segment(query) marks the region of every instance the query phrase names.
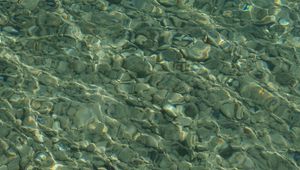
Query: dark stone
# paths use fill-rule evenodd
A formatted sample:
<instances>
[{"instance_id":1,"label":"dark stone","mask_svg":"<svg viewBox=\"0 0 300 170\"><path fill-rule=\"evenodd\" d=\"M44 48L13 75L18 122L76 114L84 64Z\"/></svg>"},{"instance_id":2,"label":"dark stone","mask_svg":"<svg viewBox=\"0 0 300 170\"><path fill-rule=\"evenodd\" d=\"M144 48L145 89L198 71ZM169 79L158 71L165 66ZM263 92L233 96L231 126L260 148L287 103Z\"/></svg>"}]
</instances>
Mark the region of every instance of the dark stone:
<instances>
[{"instance_id":1,"label":"dark stone","mask_svg":"<svg viewBox=\"0 0 300 170\"><path fill-rule=\"evenodd\" d=\"M114 4L120 4L122 0L108 0L109 3Z\"/></svg>"},{"instance_id":2,"label":"dark stone","mask_svg":"<svg viewBox=\"0 0 300 170\"><path fill-rule=\"evenodd\" d=\"M225 159L227 159L231 157L237 150L233 148L229 145L229 146L223 149L219 152L220 156L224 158Z\"/></svg>"},{"instance_id":3,"label":"dark stone","mask_svg":"<svg viewBox=\"0 0 300 170\"><path fill-rule=\"evenodd\" d=\"M8 77L7 75L0 75L0 82L4 82L7 81Z\"/></svg>"},{"instance_id":4,"label":"dark stone","mask_svg":"<svg viewBox=\"0 0 300 170\"><path fill-rule=\"evenodd\" d=\"M163 153L158 152L160 151L154 150L152 150L148 152L148 155L151 160L155 163L159 163L161 160L163 156L162 157Z\"/></svg>"},{"instance_id":5,"label":"dark stone","mask_svg":"<svg viewBox=\"0 0 300 170\"><path fill-rule=\"evenodd\" d=\"M222 114L220 111L216 110L215 109L212 113L212 116L216 118L217 119L219 119Z\"/></svg>"},{"instance_id":6,"label":"dark stone","mask_svg":"<svg viewBox=\"0 0 300 170\"><path fill-rule=\"evenodd\" d=\"M277 72L279 73L275 74L275 79L279 84L284 86L288 85L293 86L296 82L295 78L289 73L285 72Z\"/></svg>"},{"instance_id":7,"label":"dark stone","mask_svg":"<svg viewBox=\"0 0 300 170\"><path fill-rule=\"evenodd\" d=\"M187 104L184 106L185 110L186 111L184 111L187 116L193 118L197 115L199 111L196 105L192 103L188 103L190 104Z\"/></svg>"},{"instance_id":8,"label":"dark stone","mask_svg":"<svg viewBox=\"0 0 300 170\"><path fill-rule=\"evenodd\" d=\"M160 54L165 61L177 61L181 59L183 57L181 53L180 52L173 49L166 49L168 50L164 50L160 52Z\"/></svg>"},{"instance_id":9,"label":"dark stone","mask_svg":"<svg viewBox=\"0 0 300 170\"><path fill-rule=\"evenodd\" d=\"M275 66L271 61L264 60L264 61L267 65L267 66L270 71L274 71L272 70L276 67Z\"/></svg>"},{"instance_id":10,"label":"dark stone","mask_svg":"<svg viewBox=\"0 0 300 170\"><path fill-rule=\"evenodd\" d=\"M293 157L295 161L297 164L298 165L300 165L300 152L294 152L293 155Z\"/></svg>"},{"instance_id":11,"label":"dark stone","mask_svg":"<svg viewBox=\"0 0 300 170\"><path fill-rule=\"evenodd\" d=\"M125 59L123 66L124 68L136 73L137 75L137 77L142 78L148 76L151 72L151 66L144 58L136 56L131 56Z\"/></svg>"}]
</instances>

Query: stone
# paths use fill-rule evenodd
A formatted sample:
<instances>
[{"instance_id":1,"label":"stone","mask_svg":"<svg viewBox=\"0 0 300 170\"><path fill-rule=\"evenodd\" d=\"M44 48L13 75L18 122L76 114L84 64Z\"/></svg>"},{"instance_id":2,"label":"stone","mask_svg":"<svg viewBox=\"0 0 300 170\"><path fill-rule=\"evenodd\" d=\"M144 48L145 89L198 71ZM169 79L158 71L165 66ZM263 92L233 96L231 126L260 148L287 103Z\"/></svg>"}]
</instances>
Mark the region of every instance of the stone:
<instances>
[{"instance_id":1,"label":"stone","mask_svg":"<svg viewBox=\"0 0 300 170\"><path fill-rule=\"evenodd\" d=\"M86 148L87 151L90 152L95 152L97 148L97 147L94 143L90 143Z\"/></svg>"},{"instance_id":2,"label":"stone","mask_svg":"<svg viewBox=\"0 0 300 170\"><path fill-rule=\"evenodd\" d=\"M118 158L122 161L126 162L127 163L131 162L136 156L137 158L137 154L131 149L127 147L123 149L122 149L118 156Z\"/></svg>"},{"instance_id":3,"label":"stone","mask_svg":"<svg viewBox=\"0 0 300 170\"><path fill-rule=\"evenodd\" d=\"M159 127L159 131L162 137L167 140L175 141L179 141L180 137L180 128L177 126L173 124L167 123L169 124L160 125Z\"/></svg>"},{"instance_id":4,"label":"stone","mask_svg":"<svg viewBox=\"0 0 300 170\"><path fill-rule=\"evenodd\" d=\"M135 40L135 41L138 45L142 45L147 42L147 37L143 35L138 35Z\"/></svg>"},{"instance_id":5,"label":"stone","mask_svg":"<svg viewBox=\"0 0 300 170\"><path fill-rule=\"evenodd\" d=\"M203 40L204 42L209 44L215 46L215 47L222 46L225 42L224 38L222 37L221 36L218 32L214 31L209 31L206 36L205 36Z\"/></svg>"},{"instance_id":6,"label":"stone","mask_svg":"<svg viewBox=\"0 0 300 170\"><path fill-rule=\"evenodd\" d=\"M121 0L108 0L109 3L115 4L119 4L123 1Z\"/></svg>"},{"instance_id":7,"label":"stone","mask_svg":"<svg viewBox=\"0 0 300 170\"><path fill-rule=\"evenodd\" d=\"M33 116L28 116L23 120L22 124L25 126L27 126L33 128L37 128L38 126L38 125Z\"/></svg>"},{"instance_id":8,"label":"stone","mask_svg":"<svg viewBox=\"0 0 300 170\"><path fill-rule=\"evenodd\" d=\"M234 167L244 168L249 169L255 169L256 167L254 161L247 156L246 153L240 152L235 152L229 159L230 164Z\"/></svg>"},{"instance_id":9,"label":"stone","mask_svg":"<svg viewBox=\"0 0 300 170\"><path fill-rule=\"evenodd\" d=\"M9 170L7 166L8 165L1 165L0 168L0 170Z\"/></svg>"},{"instance_id":10,"label":"stone","mask_svg":"<svg viewBox=\"0 0 300 170\"><path fill-rule=\"evenodd\" d=\"M166 97L168 102L173 104L180 104L184 102L184 96L182 94L178 93L168 93ZM178 105L177 108L177 109L181 110L182 109L180 105Z\"/></svg>"},{"instance_id":11,"label":"stone","mask_svg":"<svg viewBox=\"0 0 300 170\"><path fill-rule=\"evenodd\" d=\"M23 0L25 1L21 1L21 5L25 7L26 9L30 10L34 10L37 6L40 0L29 0L31 1Z\"/></svg>"},{"instance_id":12,"label":"stone","mask_svg":"<svg viewBox=\"0 0 300 170\"><path fill-rule=\"evenodd\" d=\"M13 169L20 169L20 164L19 166L20 158L18 157L13 157L13 159L12 157L7 165L7 168L8 170Z\"/></svg>"},{"instance_id":13,"label":"stone","mask_svg":"<svg viewBox=\"0 0 300 170\"><path fill-rule=\"evenodd\" d=\"M60 122L58 121L54 121L52 127L52 129L57 131L62 130L60 124Z\"/></svg>"},{"instance_id":14,"label":"stone","mask_svg":"<svg viewBox=\"0 0 300 170\"><path fill-rule=\"evenodd\" d=\"M172 118L173 118L177 117L178 113L179 115L177 107L173 105L169 104L168 104L164 106L163 105L163 110L166 114Z\"/></svg>"},{"instance_id":15,"label":"stone","mask_svg":"<svg viewBox=\"0 0 300 170\"><path fill-rule=\"evenodd\" d=\"M37 163L41 166L44 167L49 167L53 165L54 164L54 160L50 154L46 152L40 152L36 153L34 160Z\"/></svg>"},{"instance_id":16,"label":"stone","mask_svg":"<svg viewBox=\"0 0 300 170\"><path fill-rule=\"evenodd\" d=\"M254 139L257 139L257 136L255 132L249 127L244 127L243 132L248 136Z\"/></svg>"},{"instance_id":17,"label":"stone","mask_svg":"<svg viewBox=\"0 0 300 170\"><path fill-rule=\"evenodd\" d=\"M289 86L293 86L295 85L297 81L296 80L291 74L292 73L283 72L279 72L275 74L275 79L280 85L287 86L287 85Z\"/></svg>"},{"instance_id":18,"label":"stone","mask_svg":"<svg viewBox=\"0 0 300 170\"><path fill-rule=\"evenodd\" d=\"M55 77L49 73L45 72L41 72L43 73L39 74L37 78L38 78L39 82L40 83L44 85L51 86L58 86L58 79L59 78Z\"/></svg>"},{"instance_id":19,"label":"stone","mask_svg":"<svg viewBox=\"0 0 300 170\"><path fill-rule=\"evenodd\" d=\"M152 72L152 68L151 64L140 56L136 56L134 55L125 59L123 66L125 68L135 73L136 73L137 77L142 78L146 77L147 76Z\"/></svg>"},{"instance_id":20,"label":"stone","mask_svg":"<svg viewBox=\"0 0 300 170\"><path fill-rule=\"evenodd\" d=\"M60 73L65 73L68 69L68 63L64 61L60 61L57 67L57 71Z\"/></svg>"},{"instance_id":21,"label":"stone","mask_svg":"<svg viewBox=\"0 0 300 170\"><path fill-rule=\"evenodd\" d=\"M166 61L170 61L174 62L178 61L183 57L179 50L171 48L169 49L167 49L160 52L159 54L162 59Z\"/></svg>"},{"instance_id":22,"label":"stone","mask_svg":"<svg viewBox=\"0 0 300 170\"><path fill-rule=\"evenodd\" d=\"M273 144L277 147L282 149L284 148L288 148L289 146L286 140L282 135L278 134L270 134L272 141Z\"/></svg>"},{"instance_id":23,"label":"stone","mask_svg":"<svg viewBox=\"0 0 300 170\"><path fill-rule=\"evenodd\" d=\"M190 126L193 122L193 121L190 117L180 116L176 118L176 122L178 125L185 126Z\"/></svg>"},{"instance_id":24,"label":"stone","mask_svg":"<svg viewBox=\"0 0 300 170\"><path fill-rule=\"evenodd\" d=\"M80 104L76 107L76 108L72 114L71 109L68 114L71 116L72 116L73 122L75 126L79 128L80 127L82 127L86 125L91 121L94 119L92 118L96 118L94 114L93 114L87 106Z\"/></svg>"},{"instance_id":25,"label":"stone","mask_svg":"<svg viewBox=\"0 0 300 170\"><path fill-rule=\"evenodd\" d=\"M184 141L186 142L188 147L190 148L194 148L198 146L195 145L198 143L198 138L195 132L188 132L186 136Z\"/></svg>"},{"instance_id":26,"label":"stone","mask_svg":"<svg viewBox=\"0 0 300 170\"><path fill-rule=\"evenodd\" d=\"M285 18L280 18L282 19L278 19L280 20L278 21L280 25L284 26L288 26L290 24L289 20Z\"/></svg>"},{"instance_id":27,"label":"stone","mask_svg":"<svg viewBox=\"0 0 300 170\"><path fill-rule=\"evenodd\" d=\"M220 109L225 116L229 118L233 118L235 114L235 104L232 102L227 102L229 103L225 103L220 106Z\"/></svg>"},{"instance_id":28,"label":"stone","mask_svg":"<svg viewBox=\"0 0 300 170\"><path fill-rule=\"evenodd\" d=\"M201 41L198 41L190 47L189 47L182 49L182 51L184 55L185 58L195 61L204 61L208 59L209 57L209 53L211 49L211 47L210 46L205 44Z\"/></svg>"},{"instance_id":29,"label":"stone","mask_svg":"<svg viewBox=\"0 0 300 170\"><path fill-rule=\"evenodd\" d=\"M12 35L18 35L19 33L19 31L15 28L11 26L6 26L1 29L7 33L11 34Z\"/></svg>"},{"instance_id":30,"label":"stone","mask_svg":"<svg viewBox=\"0 0 300 170\"><path fill-rule=\"evenodd\" d=\"M34 129L32 133L32 136L35 141L39 143L43 143L45 140L45 138L42 133L41 135L41 132L39 130L35 129Z\"/></svg>"},{"instance_id":31,"label":"stone","mask_svg":"<svg viewBox=\"0 0 300 170\"><path fill-rule=\"evenodd\" d=\"M8 17L5 15L4 14L0 14L0 26L4 26L8 21Z\"/></svg>"},{"instance_id":32,"label":"stone","mask_svg":"<svg viewBox=\"0 0 300 170\"><path fill-rule=\"evenodd\" d=\"M266 16L264 17L260 20L256 22L256 24L261 25L273 24L276 23L276 17L272 15L270 16Z\"/></svg>"},{"instance_id":33,"label":"stone","mask_svg":"<svg viewBox=\"0 0 300 170\"><path fill-rule=\"evenodd\" d=\"M3 141L5 140L0 139L0 151L2 154L6 154L7 149L8 151L9 145L6 143L8 142Z\"/></svg>"},{"instance_id":34,"label":"stone","mask_svg":"<svg viewBox=\"0 0 300 170\"><path fill-rule=\"evenodd\" d=\"M190 103L185 105L184 106L184 114L188 116L188 117L195 118L196 115L199 114L199 110L195 104L194 103Z\"/></svg>"},{"instance_id":35,"label":"stone","mask_svg":"<svg viewBox=\"0 0 300 170\"><path fill-rule=\"evenodd\" d=\"M244 97L246 97L250 99L255 103L262 106L270 108L271 110L275 110L280 104L280 101L271 93L267 90L255 83L249 83L241 86L240 90L240 94Z\"/></svg>"},{"instance_id":36,"label":"stone","mask_svg":"<svg viewBox=\"0 0 300 170\"><path fill-rule=\"evenodd\" d=\"M86 66L85 62L83 62L79 60L74 60L70 65L70 66L75 72L75 73L79 74L83 72L84 72L85 68L86 70Z\"/></svg>"},{"instance_id":37,"label":"stone","mask_svg":"<svg viewBox=\"0 0 300 170\"><path fill-rule=\"evenodd\" d=\"M300 37L298 36L291 36L293 37L288 37L287 42L288 44L294 47L295 47L299 48L300 46Z\"/></svg>"}]
</instances>

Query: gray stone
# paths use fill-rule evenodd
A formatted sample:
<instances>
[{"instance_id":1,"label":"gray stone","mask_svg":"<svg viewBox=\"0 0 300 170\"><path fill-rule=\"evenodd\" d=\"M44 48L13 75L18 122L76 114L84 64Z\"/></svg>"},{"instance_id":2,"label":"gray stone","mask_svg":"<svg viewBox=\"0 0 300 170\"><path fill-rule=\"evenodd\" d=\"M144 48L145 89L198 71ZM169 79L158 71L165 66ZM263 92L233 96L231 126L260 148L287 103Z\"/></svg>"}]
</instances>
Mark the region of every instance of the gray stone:
<instances>
[{"instance_id":1,"label":"gray stone","mask_svg":"<svg viewBox=\"0 0 300 170\"><path fill-rule=\"evenodd\" d=\"M125 59L123 66L125 68L135 73L136 73L137 77L143 78L147 76L151 73L152 69L152 67L150 63L143 58L142 57L133 55Z\"/></svg>"}]
</instances>

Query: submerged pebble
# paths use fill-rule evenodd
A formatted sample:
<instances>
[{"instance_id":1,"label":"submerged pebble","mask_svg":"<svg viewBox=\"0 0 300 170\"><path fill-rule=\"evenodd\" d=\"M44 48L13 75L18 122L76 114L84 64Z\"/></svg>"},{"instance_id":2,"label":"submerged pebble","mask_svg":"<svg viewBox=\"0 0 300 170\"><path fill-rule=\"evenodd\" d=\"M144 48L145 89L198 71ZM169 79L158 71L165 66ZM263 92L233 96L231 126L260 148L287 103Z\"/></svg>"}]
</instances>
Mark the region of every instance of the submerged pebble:
<instances>
[{"instance_id":1,"label":"submerged pebble","mask_svg":"<svg viewBox=\"0 0 300 170\"><path fill-rule=\"evenodd\" d=\"M17 36L18 34L19 36L19 31L15 28L11 26L6 26L2 28L3 31L11 35Z\"/></svg>"},{"instance_id":2,"label":"submerged pebble","mask_svg":"<svg viewBox=\"0 0 300 170\"><path fill-rule=\"evenodd\" d=\"M285 26L289 25L289 20L285 18L281 18L280 20L279 18L279 24L283 26Z\"/></svg>"}]
</instances>

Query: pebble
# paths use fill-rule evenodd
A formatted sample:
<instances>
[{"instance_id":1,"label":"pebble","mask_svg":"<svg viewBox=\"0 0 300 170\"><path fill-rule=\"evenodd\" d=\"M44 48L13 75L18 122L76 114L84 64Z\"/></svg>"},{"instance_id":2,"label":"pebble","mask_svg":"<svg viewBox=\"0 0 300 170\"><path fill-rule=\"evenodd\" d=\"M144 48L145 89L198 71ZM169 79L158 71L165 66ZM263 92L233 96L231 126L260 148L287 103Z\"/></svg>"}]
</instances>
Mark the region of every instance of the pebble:
<instances>
[{"instance_id":1,"label":"pebble","mask_svg":"<svg viewBox=\"0 0 300 170\"><path fill-rule=\"evenodd\" d=\"M244 133L254 139L257 139L257 137L254 131L249 127L244 127L243 132L244 130Z\"/></svg>"},{"instance_id":2,"label":"pebble","mask_svg":"<svg viewBox=\"0 0 300 170\"><path fill-rule=\"evenodd\" d=\"M244 11L251 11L253 7L252 5L248 4L244 4L241 9Z\"/></svg>"},{"instance_id":3,"label":"pebble","mask_svg":"<svg viewBox=\"0 0 300 170\"><path fill-rule=\"evenodd\" d=\"M260 25L265 25L275 23L276 21L276 17L272 15L273 16L266 16L263 18L258 22L256 23Z\"/></svg>"},{"instance_id":4,"label":"pebble","mask_svg":"<svg viewBox=\"0 0 300 170\"><path fill-rule=\"evenodd\" d=\"M171 49L167 49L160 52L159 54L162 59L166 61L171 61L175 62L180 60L183 56L182 55L178 50L170 48Z\"/></svg>"},{"instance_id":5,"label":"pebble","mask_svg":"<svg viewBox=\"0 0 300 170\"><path fill-rule=\"evenodd\" d=\"M40 83L44 85L54 86L58 86L58 78L54 76L49 73L45 72L44 72L40 74L39 73L38 78Z\"/></svg>"},{"instance_id":6,"label":"pebble","mask_svg":"<svg viewBox=\"0 0 300 170\"><path fill-rule=\"evenodd\" d=\"M137 138L136 140L142 143L148 147L158 148L159 144L158 146L158 141L152 136L145 134L140 134Z\"/></svg>"},{"instance_id":7,"label":"pebble","mask_svg":"<svg viewBox=\"0 0 300 170\"><path fill-rule=\"evenodd\" d=\"M39 143L43 143L44 141L44 137L39 130L35 129L33 132L33 139Z\"/></svg>"},{"instance_id":8,"label":"pebble","mask_svg":"<svg viewBox=\"0 0 300 170\"><path fill-rule=\"evenodd\" d=\"M4 140L0 139L0 152L3 154L5 154L9 147L9 146Z\"/></svg>"},{"instance_id":9,"label":"pebble","mask_svg":"<svg viewBox=\"0 0 300 170\"><path fill-rule=\"evenodd\" d=\"M57 71L60 73L65 73L68 69L68 63L64 61L60 61L57 67Z\"/></svg>"},{"instance_id":10,"label":"pebble","mask_svg":"<svg viewBox=\"0 0 300 170\"><path fill-rule=\"evenodd\" d=\"M11 26L6 26L2 28L2 30L12 35L18 35L19 33L19 31L13 27Z\"/></svg>"},{"instance_id":11,"label":"pebble","mask_svg":"<svg viewBox=\"0 0 300 170\"><path fill-rule=\"evenodd\" d=\"M163 5L168 6L174 6L178 3L177 2L176 0L159 0L157 1Z\"/></svg>"},{"instance_id":12,"label":"pebble","mask_svg":"<svg viewBox=\"0 0 300 170\"><path fill-rule=\"evenodd\" d=\"M128 163L134 159L137 155L133 150L127 147L123 149L122 149L118 156L118 157L120 160L125 162Z\"/></svg>"},{"instance_id":13,"label":"pebble","mask_svg":"<svg viewBox=\"0 0 300 170\"><path fill-rule=\"evenodd\" d=\"M94 143L90 143L86 148L87 151L90 152L94 152L97 148L95 144Z\"/></svg>"},{"instance_id":14,"label":"pebble","mask_svg":"<svg viewBox=\"0 0 300 170\"><path fill-rule=\"evenodd\" d=\"M279 24L283 26L288 26L290 22L289 21L289 20L285 18L281 18L280 20L279 18Z\"/></svg>"},{"instance_id":15,"label":"pebble","mask_svg":"<svg viewBox=\"0 0 300 170\"><path fill-rule=\"evenodd\" d=\"M183 170L191 170L193 166L190 162L184 161L178 163L179 165L178 164L178 169Z\"/></svg>"},{"instance_id":16,"label":"pebble","mask_svg":"<svg viewBox=\"0 0 300 170\"><path fill-rule=\"evenodd\" d=\"M147 37L143 35L138 35L135 40L135 41L138 45L142 45L147 41Z\"/></svg>"},{"instance_id":17,"label":"pebble","mask_svg":"<svg viewBox=\"0 0 300 170\"><path fill-rule=\"evenodd\" d=\"M237 152L235 153L229 158L229 162L235 167L248 169L252 169L256 167L254 162L246 155L246 153L241 152Z\"/></svg>"},{"instance_id":18,"label":"pebble","mask_svg":"<svg viewBox=\"0 0 300 170\"><path fill-rule=\"evenodd\" d=\"M24 0L25 1L21 1L21 5L27 9L30 10L34 10L37 6L40 0L32 0L28 1Z\"/></svg>"},{"instance_id":19,"label":"pebble","mask_svg":"<svg viewBox=\"0 0 300 170\"><path fill-rule=\"evenodd\" d=\"M163 106L163 111L169 116L173 118L177 117L177 113L178 114L176 106L170 104L166 104L168 105Z\"/></svg>"},{"instance_id":20,"label":"pebble","mask_svg":"<svg viewBox=\"0 0 300 170\"><path fill-rule=\"evenodd\" d=\"M92 119L95 115L91 112L89 108L83 105L78 107L77 106L75 113L73 115L74 117L72 118L76 127L82 127L88 124Z\"/></svg>"},{"instance_id":21,"label":"pebble","mask_svg":"<svg viewBox=\"0 0 300 170\"><path fill-rule=\"evenodd\" d=\"M38 127L37 122L36 122L34 117L32 116L28 116L22 121L24 122L22 122L24 126L27 126L33 128L37 128Z\"/></svg>"},{"instance_id":22,"label":"pebble","mask_svg":"<svg viewBox=\"0 0 300 170\"><path fill-rule=\"evenodd\" d=\"M9 170L7 166L8 165L1 165L0 168L0 170Z\"/></svg>"},{"instance_id":23,"label":"pebble","mask_svg":"<svg viewBox=\"0 0 300 170\"><path fill-rule=\"evenodd\" d=\"M180 116L176 118L176 123L178 123L178 125L185 126L190 126L193 122L193 120L189 117Z\"/></svg>"},{"instance_id":24,"label":"pebble","mask_svg":"<svg viewBox=\"0 0 300 170\"><path fill-rule=\"evenodd\" d=\"M121 0L108 0L109 3L115 4L119 4L123 1Z\"/></svg>"},{"instance_id":25,"label":"pebble","mask_svg":"<svg viewBox=\"0 0 300 170\"><path fill-rule=\"evenodd\" d=\"M205 45L202 41L201 43L200 41L196 43L191 47L183 49L182 51L184 55L187 59L198 61L204 61L209 58L209 53L211 49L211 47L207 45Z\"/></svg>"},{"instance_id":26,"label":"pebble","mask_svg":"<svg viewBox=\"0 0 300 170\"><path fill-rule=\"evenodd\" d=\"M227 102L229 103L225 103L220 106L220 109L225 116L229 118L234 118L235 112L235 103L231 102Z\"/></svg>"},{"instance_id":27,"label":"pebble","mask_svg":"<svg viewBox=\"0 0 300 170\"><path fill-rule=\"evenodd\" d=\"M300 164L300 152L294 152L293 157L293 158L299 166Z\"/></svg>"},{"instance_id":28,"label":"pebble","mask_svg":"<svg viewBox=\"0 0 300 170\"><path fill-rule=\"evenodd\" d=\"M58 121L54 121L52 126L53 130L58 130L56 131L62 130L60 124L60 122Z\"/></svg>"},{"instance_id":29,"label":"pebble","mask_svg":"<svg viewBox=\"0 0 300 170\"><path fill-rule=\"evenodd\" d=\"M31 103L31 107L36 110L40 108L41 106L41 102L37 100L32 100Z\"/></svg>"},{"instance_id":30,"label":"pebble","mask_svg":"<svg viewBox=\"0 0 300 170\"><path fill-rule=\"evenodd\" d=\"M4 14L0 14L0 26L4 26L8 21L8 17L5 15Z\"/></svg>"},{"instance_id":31,"label":"pebble","mask_svg":"<svg viewBox=\"0 0 300 170\"><path fill-rule=\"evenodd\" d=\"M127 69L136 73L137 77L139 78L143 78L150 74L152 70L152 65L146 60L141 56L133 56L135 55L128 57L124 62L123 67Z\"/></svg>"},{"instance_id":32,"label":"pebble","mask_svg":"<svg viewBox=\"0 0 300 170\"><path fill-rule=\"evenodd\" d=\"M49 167L53 166L55 162L51 155L49 153L45 152L39 152L37 153L36 154L34 160L36 162L40 165L39 166L45 167Z\"/></svg>"},{"instance_id":33,"label":"pebble","mask_svg":"<svg viewBox=\"0 0 300 170\"><path fill-rule=\"evenodd\" d=\"M5 76L4 75L0 75L0 81L5 81Z\"/></svg>"}]
</instances>

